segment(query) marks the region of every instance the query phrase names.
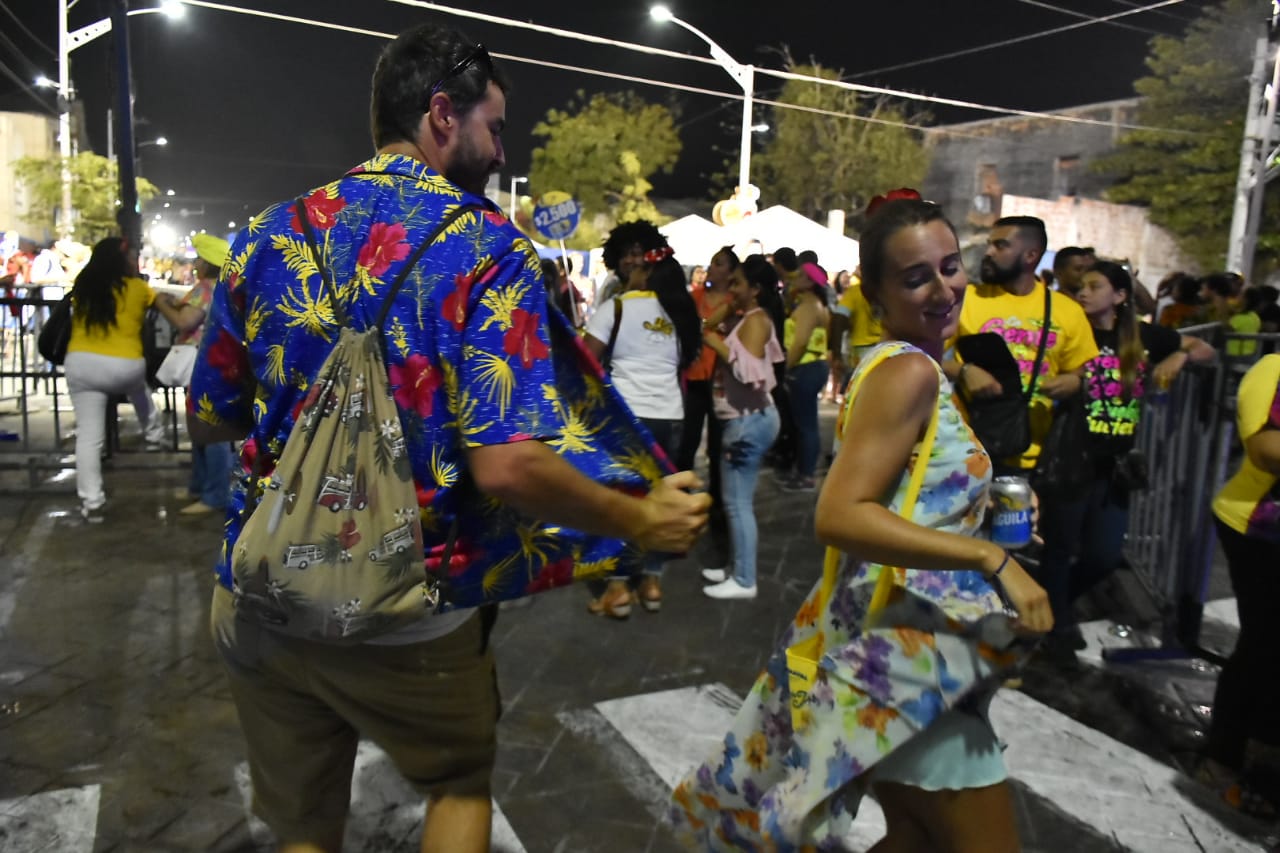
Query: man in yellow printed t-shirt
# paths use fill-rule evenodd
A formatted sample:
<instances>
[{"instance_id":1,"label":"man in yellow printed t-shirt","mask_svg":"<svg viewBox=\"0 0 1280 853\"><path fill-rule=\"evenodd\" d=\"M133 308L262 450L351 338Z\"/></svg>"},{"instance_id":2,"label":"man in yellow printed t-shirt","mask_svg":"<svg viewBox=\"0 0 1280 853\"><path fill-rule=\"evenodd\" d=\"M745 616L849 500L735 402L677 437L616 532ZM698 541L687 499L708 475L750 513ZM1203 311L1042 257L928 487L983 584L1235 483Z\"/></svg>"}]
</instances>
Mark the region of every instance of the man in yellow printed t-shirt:
<instances>
[{"instance_id":1,"label":"man in yellow printed t-shirt","mask_svg":"<svg viewBox=\"0 0 1280 853\"><path fill-rule=\"evenodd\" d=\"M982 284L968 286L960 317L957 337L987 332L1000 334L1019 365L1023 393L1028 387L1039 344L1045 309L1044 286L1034 274L1048 241L1042 221L1033 217L1006 217L995 223L981 267ZM1091 327L1080 305L1065 294L1051 292L1050 326L1038 382L1030 407L1031 444L1021 457L996 461L1006 468L1033 469L1053 418L1052 401L1068 398L1081 391L1080 372L1086 363L1099 354ZM1004 391L994 377L977 365L948 360L942 367L967 398L996 397Z\"/></svg>"},{"instance_id":2,"label":"man in yellow printed t-shirt","mask_svg":"<svg viewBox=\"0 0 1280 853\"><path fill-rule=\"evenodd\" d=\"M851 278L849 285L832 311L829 323L828 342L830 348L832 368L840 371L837 391L843 393L844 386L866 351L881 341L882 331L880 323L863 292L859 276L855 273Z\"/></svg>"}]
</instances>

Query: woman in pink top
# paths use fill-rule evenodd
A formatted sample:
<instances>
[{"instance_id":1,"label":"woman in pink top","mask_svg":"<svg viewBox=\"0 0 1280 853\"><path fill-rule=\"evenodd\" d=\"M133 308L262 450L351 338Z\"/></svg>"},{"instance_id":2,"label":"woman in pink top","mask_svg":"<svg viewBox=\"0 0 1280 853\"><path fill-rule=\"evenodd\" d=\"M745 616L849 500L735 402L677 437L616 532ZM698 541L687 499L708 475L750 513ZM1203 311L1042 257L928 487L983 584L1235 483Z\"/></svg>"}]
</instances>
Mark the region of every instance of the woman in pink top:
<instances>
[{"instance_id":1,"label":"woman in pink top","mask_svg":"<svg viewBox=\"0 0 1280 853\"><path fill-rule=\"evenodd\" d=\"M781 314L777 273L761 255L748 257L730 284L729 293L740 318L726 336L713 328L704 329L704 342L717 354L717 367L713 382L713 408L723 430L722 450L719 463L723 504L729 527L732 555L731 569L704 569L702 576L713 584L703 589L707 596L718 599L755 598L757 529L752 502L761 462L778 434L780 421L770 393L777 381L773 365L786 359L777 338L774 317Z\"/></svg>"}]
</instances>

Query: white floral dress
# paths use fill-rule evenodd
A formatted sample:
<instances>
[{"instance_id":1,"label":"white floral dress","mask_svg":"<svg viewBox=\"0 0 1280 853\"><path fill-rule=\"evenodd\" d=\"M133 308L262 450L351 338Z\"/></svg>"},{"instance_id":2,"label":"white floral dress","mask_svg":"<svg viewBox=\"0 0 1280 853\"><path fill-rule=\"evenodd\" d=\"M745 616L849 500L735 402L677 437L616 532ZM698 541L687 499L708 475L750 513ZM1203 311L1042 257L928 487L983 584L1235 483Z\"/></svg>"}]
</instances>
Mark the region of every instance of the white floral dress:
<instances>
[{"instance_id":1,"label":"white floral dress","mask_svg":"<svg viewBox=\"0 0 1280 853\"><path fill-rule=\"evenodd\" d=\"M694 850L790 851L839 848L839 842L848 832L870 768L949 710L963 702L981 703L998 687L999 673L1016 664L1020 654L1001 598L980 572L895 569L897 586L874 628L865 626L867 608L882 566L844 558L828 605L820 610L816 584L752 689L719 750L684 779L673 795L671 818L678 835ZM951 385L939 371L939 425L911 521L921 526L974 536L983 522L991 478L991 462L956 408ZM785 649L819 631L826 637L819 675L810 695L805 726L794 731ZM887 507L899 513L920 448L918 444ZM886 343L888 357L922 352L909 344ZM878 360L873 349L862 362L870 370Z\"/></svg>"}]
</instances>

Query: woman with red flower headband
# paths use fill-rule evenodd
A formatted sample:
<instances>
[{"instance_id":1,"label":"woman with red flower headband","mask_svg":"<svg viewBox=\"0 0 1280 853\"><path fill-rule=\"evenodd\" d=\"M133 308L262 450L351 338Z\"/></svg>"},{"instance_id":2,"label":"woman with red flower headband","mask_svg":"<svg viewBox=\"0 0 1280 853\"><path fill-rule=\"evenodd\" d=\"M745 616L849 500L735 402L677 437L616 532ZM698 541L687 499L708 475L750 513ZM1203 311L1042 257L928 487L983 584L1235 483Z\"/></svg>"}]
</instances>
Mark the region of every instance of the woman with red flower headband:
<instances>
[{"instance_id":1,"label":"woman with red flower headband","mask_svg":"<svg viewBox=\"0 0 1280 853\"><path fill-rule=\"evenodd\" d=\"M646 426L669 459L678 458L684 414L680 375L701 353L701 324L695 303L687 291L684 274L665 238L652 223L642 220L618 225L604 242L604 265L617 274L626 291L598 307L585 329L585 346L604 364L623 399ZM591 613L626 619L635 600L651 613L660 610L663 560L656 555L648 560L633 594L626 577L611 578L603 590L591 583L596 596L588 606Z\"/></svg>"},{"instance_id":2,"label":"woman with red flower headband","mask_svg":"<svg viewBox=\"0 0 1280 853\"><path fill-rule=\"evenodd\" d=\"M866 355L852 379L844 416L843 441L818 498L814 529L830 550L822 578L797 613L721 743L675 790L671 815L677 833L695 849L775 851L842 849L861 796L872 791L885 813L888 835L875 850L946 850L955 853L1012 853L1020 848L1001 746L986 716L986 708L1009 668L1025 654L1018 635L1044 633L1053 623L1047 595L1006 551L978 535L988 503L992 462L963 420L940 364L946 341L955 334L967 281L954 231L936 204L901 197L879 204L862 235L863 286L882 316L883 341ZM817 662L812 680L796 675L805 660Z\"/></svg>"}]
</instances>

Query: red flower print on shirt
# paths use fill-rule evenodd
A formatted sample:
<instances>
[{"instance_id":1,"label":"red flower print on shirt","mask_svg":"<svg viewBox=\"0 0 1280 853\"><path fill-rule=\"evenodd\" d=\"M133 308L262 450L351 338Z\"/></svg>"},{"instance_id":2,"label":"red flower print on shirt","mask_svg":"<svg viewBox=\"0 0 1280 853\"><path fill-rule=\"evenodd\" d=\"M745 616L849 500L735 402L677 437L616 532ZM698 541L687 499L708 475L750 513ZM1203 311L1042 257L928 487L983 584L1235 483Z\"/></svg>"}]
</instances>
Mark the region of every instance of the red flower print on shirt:
<instances>
[{"instance_id":1,"label":"red flower print on shirt","mask_svg":"<svg viewBox=\"0 0 1280 853\"><path fill-rule=\"evenodd\" d=\"M548 347L538 336L540 324L538 316L517 307L512 314L512 327L504 335L504 349L506 353L520 356L522 365L526 369L530 368L534 361L546 358L549 353Z\"/></svg>"},{"instance_id":2,"label":"red flower print on shirt","mask_svg":"<svg viewBox=\"0 0 1280 853\"><path fill-rule=\"evenodd\" d=\"M336 223L336 215L346 207L346 201L341 196L333 197L329 196L326 188L320 188L304 199L304 204L309 220L314 228L324 231L333 227ZM293 231L301 233L302 227L295 207L291 221L291 227Z\"/></svg>"},{"instance_id":3,"label":"red flower print on shirt","mask_svg":"<svg viewBox=\"0 0 1280 853\"><path fill-rule=\"evenodd\" d=\"M384 274L393 262L403 260L409 255L411 248L406 239L406 229L400 223L375 223L370 230L368 241L359 250L357 261L358 265L367 269L372 277L379 277Z\"/></svg>"},{"instance_id":4,"label":"red flower print on shirt","mask_svg":"<svg viewBox=\"0 0 1280 853\"><path fill-rule=\"evenodd\" d=\"M395 389L394 394L395 401L402 409L415 412L421 417L428 418L433 413L435 392L441 387L441 372L435 369L427 357L420 354L413 354L406 359L403 365L391 365L388 371L390 382Z\"/></svg>"},{"instance_id":5,"label":"red flower print on shirt","mask_svg":"<svg viewBox=\"0 0 1280 853\"><path fill-rule=\"evenodd\" d=\"M475 280L474 274L457 274L455 278L455 290L445 298L442 308L442 316L451 323L456 331L461 331L465 325L468 306L470 289Z\"/></svg>"},{"instance_id":6,"label":"red flower print on shirt","mask_svg":"<svg viewBox=\"0 0 1280 853\"><path fill-rule=\"evenodd\" d=\"M236 383L248 371L247 355L242 344L230 333L223 328L218 334L213 343L207 348L206 359L208 364L217 370L222 380L228 383Z\"/></svg>"}]
</instances>

